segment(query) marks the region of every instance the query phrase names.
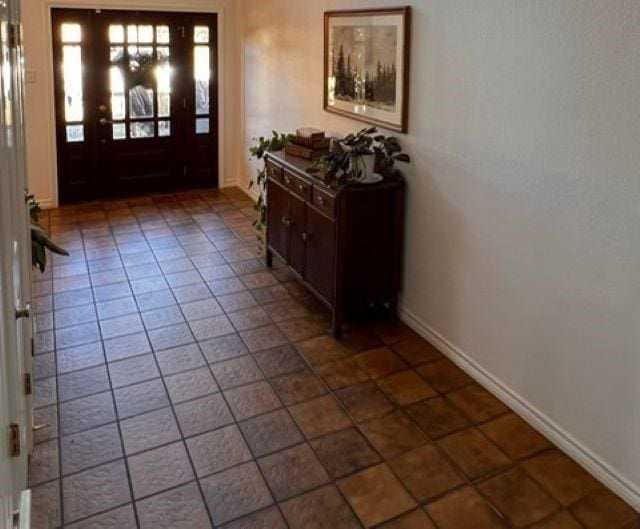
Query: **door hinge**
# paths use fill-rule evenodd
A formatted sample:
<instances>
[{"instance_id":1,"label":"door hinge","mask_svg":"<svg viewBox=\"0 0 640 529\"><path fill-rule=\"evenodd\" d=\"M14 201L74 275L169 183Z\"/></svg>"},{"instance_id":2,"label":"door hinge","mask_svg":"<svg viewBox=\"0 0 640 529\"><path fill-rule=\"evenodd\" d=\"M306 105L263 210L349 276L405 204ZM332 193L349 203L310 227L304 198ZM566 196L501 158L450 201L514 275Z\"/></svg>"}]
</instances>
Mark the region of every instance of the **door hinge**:
<instances>
[{"instance_id":1,"label":"door hinge","mask_svg":"<svg viewBox=\"0 0 640 529\"><path fill-rule=\"evenodd\" d=\"M35 355L35 341L33 337L32 336L30 340L31 352L31 357L33 358Z\"/></svg>"},{"instance_id":2,"label":"door hinge","mask_svg":"<svg viewBox=\"0 0 640 529\"><path fill-rule=\"evenodd\" d=\"M10 426L10 457L19 457L21 452L20 433L20 426L16 423L12 423Z\"/></svg>"},{"instance_id":3,"label":"door hinge","mask_svg":"<svg viewBox=\"0 0 640 529\"><path fill-rule=\"evenodd\" d=\"M181 34L181 37L184 39L186 35L185 26L178 26L178 29Z\"/></svg>"},{"instance_id":4,"label":"door hinge","mask_svg":"<svg viewBox=\"0 0 640 529\"><path fill-rule=\"evenodd\" d=\"M185 163L183 166L183 176L186 177L188 172L187 166Z\"/></svg>"},{"instance_id":5,"label":"door hinge","mask_svg":"<svg viewBox=\"0 0 640 529\"><path fill-rule=\"evenodd\" d=\"M20 46L21 38L21 28L20 24L16 23L11 23L9 27L9 44L11 48L17 48Z\"/></svg>"},{"instance_id":6,"label":"door hinge","mask_svg":"<svg viewBox=\"0 0 640 529\"><path fill-rule=\"evenodd\" d=\"M183 97L182 102L183 109L186 109L187 108L186 103L186 98L184 98Z\"/></svg>"},{"instance_id":7,"label":"door hinge","mask_svg":"<svg viewBox=\"0 0 640 529\"><path fill-rule=\"evenodd\" d=\"M24 376L24 389L25 395L31 395L32 393L32 377L30 373L25 373Z\"/></svg>"}]
</instances>

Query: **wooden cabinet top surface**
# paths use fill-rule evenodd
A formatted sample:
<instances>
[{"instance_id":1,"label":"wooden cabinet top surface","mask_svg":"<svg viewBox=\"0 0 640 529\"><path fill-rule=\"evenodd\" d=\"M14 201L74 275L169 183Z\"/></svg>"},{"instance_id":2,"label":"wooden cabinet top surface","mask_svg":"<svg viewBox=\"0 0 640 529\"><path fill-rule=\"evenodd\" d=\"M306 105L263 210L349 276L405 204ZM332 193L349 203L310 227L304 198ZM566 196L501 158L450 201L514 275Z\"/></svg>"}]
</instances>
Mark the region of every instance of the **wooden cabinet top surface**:
<instances>
[{"instance_id":1,"label":"wooden cabinet top surface","mask_svg":"<svg viewBox=\"0 0 640 529\"><path fill-rule=\"evenodd\" d=\"M365 191L370 191L396 188L404 185L404 180L398 171L394 172L393 175L376 184L362 184L352 183L347 186L340 186L336 183L326 184L319 178L308 171L314 169L313 161L288 155L281 151L265 152L265 161L278 165L291 172L313 186L333 195L337 195L342 192Z\"/></svg>"}]
</instances>

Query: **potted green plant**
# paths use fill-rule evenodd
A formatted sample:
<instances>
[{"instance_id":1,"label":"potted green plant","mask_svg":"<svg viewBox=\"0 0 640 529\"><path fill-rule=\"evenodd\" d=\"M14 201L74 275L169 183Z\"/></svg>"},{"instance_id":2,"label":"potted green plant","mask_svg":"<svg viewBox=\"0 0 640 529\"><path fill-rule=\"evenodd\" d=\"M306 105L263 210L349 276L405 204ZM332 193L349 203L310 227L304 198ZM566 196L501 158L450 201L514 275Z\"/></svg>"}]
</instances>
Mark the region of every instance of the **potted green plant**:
<instances>
[{"instance_id":1,"label":"potted green plant","mask_svg":"<svg viewBox=\"0 0 640 529\"><path fill-rule=\"evenodd\" d=\"M68 251L54 242L48 233L39 223L39 214L41 210L38 202L34 199L32 195L29 195L27 204L29 209L32 253L32 266L39 269L41 273L44 273L47 261L46 254L47 249L59 255L69 255Z\"/></svg>"},{"instance_id":2,"label":"potted green plant","mask_svg":"<svg viewBox=\"0 0 640 529\"><path fill-rule=\"evenodd\" d=\"M265 137L253 138L254 144L249 148L250 157L258 160L262 160L266 152L273 152L282 150L292 139L294 135L281 133L273 130L271 137ZM255 185L259 191L254 205L254 209L259 212L258 218L252 222L258 233L258 239L262 241L261 234L264 229L266 220L266 171L264 164L258 168L255 180L250 181L249 186L250 190Z\"/></svg>"},{"instance_id":3,"label":"potted green plant","mask_svg":"<svg viewBox=\"0 0 640 529\"><path fill-rule=\"evenodd\" d=\"M393 170L396 161L407 163L411 161L409 155L403 153L397 138L379 134L376 127L365 128L354 134L349 134L342 138L334 138L332 150L329 154L323 156L317 161L317 165L330 177L334 178L339 184L358 183L368 184L380 181Z\"/></svg>"}]
</instances>

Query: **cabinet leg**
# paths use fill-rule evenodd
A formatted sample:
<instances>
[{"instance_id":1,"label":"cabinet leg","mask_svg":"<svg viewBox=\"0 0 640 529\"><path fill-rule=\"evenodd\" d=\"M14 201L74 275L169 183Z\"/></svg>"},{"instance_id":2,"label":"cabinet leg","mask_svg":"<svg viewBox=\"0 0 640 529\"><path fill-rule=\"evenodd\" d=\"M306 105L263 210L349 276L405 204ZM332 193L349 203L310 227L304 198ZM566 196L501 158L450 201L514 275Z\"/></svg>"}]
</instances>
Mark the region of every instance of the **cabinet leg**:
<instances>
[{"instance_id":1,"label":"cabinet leg","mask_svg":"<svg viewBox=\"0 0 640 529\"><path fill-rule=\"evenodd\" d=\"M273 256L272 252L268 249L266 251L265 261L267 267L271 268L273 263Z\"/></svg>"}]
</instances>

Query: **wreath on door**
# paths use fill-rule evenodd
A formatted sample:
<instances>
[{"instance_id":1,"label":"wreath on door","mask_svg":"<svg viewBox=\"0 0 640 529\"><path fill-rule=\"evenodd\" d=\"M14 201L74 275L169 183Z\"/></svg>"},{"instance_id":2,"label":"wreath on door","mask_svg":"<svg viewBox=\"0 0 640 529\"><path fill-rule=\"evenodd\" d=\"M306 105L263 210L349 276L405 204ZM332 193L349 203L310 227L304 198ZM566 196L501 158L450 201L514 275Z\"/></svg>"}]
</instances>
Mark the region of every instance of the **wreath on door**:
<instances>
[{"instance_id":1,"label":"wreath on door","mask_svg":"<svg viewBox=\"0 0 640 529\"><path fill-rule=\"evenodd\" d=\"M121 66L123 69L127 87L143 86L147 88L152 88L153 84L157 62L153 56L153 52L149 53L141 53L139 50L134 53L129 52L128 61L127 66L127 58L124 53L124 50L112 58L111 63L117 66Z\"/></svg>"}]
</instances>

